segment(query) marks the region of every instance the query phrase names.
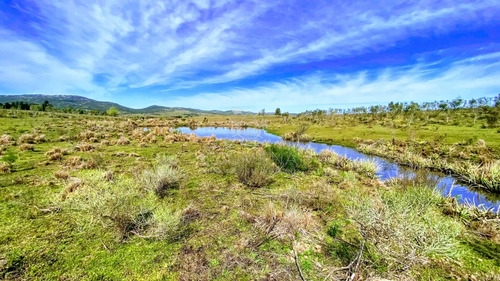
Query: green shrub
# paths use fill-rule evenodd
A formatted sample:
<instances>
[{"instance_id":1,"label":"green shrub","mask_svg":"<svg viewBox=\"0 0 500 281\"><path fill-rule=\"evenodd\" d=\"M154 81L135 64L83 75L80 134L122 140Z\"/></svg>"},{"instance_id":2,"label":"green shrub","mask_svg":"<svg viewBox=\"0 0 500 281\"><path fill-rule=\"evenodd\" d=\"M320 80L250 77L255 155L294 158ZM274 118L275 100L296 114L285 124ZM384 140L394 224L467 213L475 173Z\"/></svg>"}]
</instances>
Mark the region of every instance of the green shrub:
<instances>
[{"instance_id":1,"label":"green shrub","mask_svg":"<svg viewBox=\"0 0 500 281\"><path fill-rule=\"evenodd\" d=\"M296 147L292 147L281 144L271 144L266 147L266 151L270 154L272 161L277 164L280 168L286 172L304 171L307 170L307 165L304 164L303 158L299 153L298 149Z\"/></svg>"},{"instance_id":2,"label":"green shrub","mask_svg":"<svg viewBox=\"0 0 500 281\"><path fill-rule=\"evenodd\" d=\"M276 166L263 151L250 151L238 154L237 154L233 161L234 169L239 181L244 184L251 187L261 187L265 186L269 184L273 181L272 176L276 171Z\"/></svg>"}]
</instances>

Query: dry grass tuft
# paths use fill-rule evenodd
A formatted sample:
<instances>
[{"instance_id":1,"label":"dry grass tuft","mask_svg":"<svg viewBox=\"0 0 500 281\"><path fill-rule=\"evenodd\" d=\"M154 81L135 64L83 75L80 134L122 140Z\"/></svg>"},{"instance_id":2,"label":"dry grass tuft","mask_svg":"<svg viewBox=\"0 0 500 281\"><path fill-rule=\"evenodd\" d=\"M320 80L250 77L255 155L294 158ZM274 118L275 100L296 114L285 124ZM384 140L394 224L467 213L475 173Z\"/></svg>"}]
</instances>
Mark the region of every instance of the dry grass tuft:
<instances>
[{"instance_id":1,"label":"dry grass tuft","mask_svg":"<svg viewBox=\"0 0 500 281\"><path fill-rule=\"evenodd\" d=\"M123 136L119 138L116 142L117 145L126 145L130 144L130 140L127 138Z\"/></svg>"},{"instance_id":2,"label":"dry grass tuft","mask_svg":"<svg viewBox=\"0 0 500 281\"><path fill-rule=\"evenodd\" d=\"M279 239L290 240L294 240L297 234L298 233L305 234L318 231L319 227L319 223L310 211L299 207L295 205L283 210L282 208L278 207L270 200L263 208L261 213L255 218L255 223L257 227L272 237Z\"/></svg>"},{"instance_id":3,"label":"dry grass tuft","mask_svg":"<svg viewBox=\"0 0 500 281\"><path fill-rule=\"evenodd\" d=\"M18 141L19 144L28 143L35 143L35 138L37 137L33 134L21 134L23 135L19 136Z\"/></svg>"},{"instance_id":4,"label":"dry grass tuft","mask_svg":"<svg viewBox=\"0 0 500 281\"><path fill-rule=\"evenodd\" d=\"M161 198L167 195L168 191L171 189L179 188L180 186L182 175L180 171L175 167L170 166L172 165L159 165L151 169L145 170L140 177L142 184L146 189L152 191Z\"/></svg>"},{"instance_id":5,"label":"dry grass tuft","mask_svg":"<svg viewBox=\"0 0 500 281\"><path fill-rule=\"evenodd\" d=\"M273 180L272 176L278 171L277 167L274 163L267 155L264 151L260 150L255 151L248 151L243 153L237 154L234 158L231 163L234 167L235 172L237 177L240 182L250 187L261 187L269 185Z\"/></svg>"},{"instance_id":6,"label":"dry grass tuft","mask_svg":"<svg viewBox=\"0 0 500 281\"><path fill-rule=\"evenodd\" d=\"M82 158L79 156L71 156L66 159L66 165L72 168L79 168L81 166L82 162Z\"/></svg>"},{"instance_id":7,"label":"dry grass tuft","mask_svg":"<svg viewBox=\"0 0 500 281\"><path fill-rule=\"evenodd\" d=\"M55 147L57 148L53 148L44 154L48 156L50 161L55 161L64 159L63 158L63 156L68 154L68 150L63 148L59 148Z\"/></svg>"},{"instance_id":8,"label":"dry grass tuft","mask_svg":"<svg viewBox=\"0 0 500 281\"><path fill-rule=\"evenodd\" d=\"M14 143L14 138L11 136L7 134L4 134L0 136L0 145L8 146Z\"/></svg>"},{"instance_id":9,"label":"dry grass tuft","mask_svg":"<svg viewBox=\"0 0 500 281\"><path fill-rule=\"evenodd\" d=\"M9 165L5 163L0 161L0 174L5 174L10 173L11 170L10 169Z\"/></svg>"},{"instance_id":10,"label":"dry grass tuft","mask_svg":"<svg viewBox=\"0 0 500 281\"><path fill-rule=\"evenodd\" d=\"M84 182L81 179L77 178L70 178L70 179L65 188L63 192L62 199L65 200L69 195L82 186Z\"/></svg>"},{"instance_id":11,"label":"dry grass tuft","mask_svg":"<svg viewBox=\"0 0 500 281\"><path fill-rule=\"evenodd\" d=\"M58 179L68 179L70 176L69 172L65 170L59 170L54 173L54 177Z\"/></svg>"},{"instance_id":12,"label":"dry grass tuft","mask_svg":"<svg viewBox=\"0 0 500 281\"><path fill-rule=\"evenodd\" d=\"M26 144L21 144L19 147L20 151L34 151L34 145L30 144L28 144L24 143Z\"/></svg>"},{"instance_id":13,"label":"dry grass tuft","mask_svg":"<svg viewBox=\"0 0 500 281\"><path fill-rule=\"evenodd\" d=\"M88 143L81 143L76 146L77 151L78 150L84 152L88 152L94 150L95 148L92 144Z\"/></svg>"}]
</instances>

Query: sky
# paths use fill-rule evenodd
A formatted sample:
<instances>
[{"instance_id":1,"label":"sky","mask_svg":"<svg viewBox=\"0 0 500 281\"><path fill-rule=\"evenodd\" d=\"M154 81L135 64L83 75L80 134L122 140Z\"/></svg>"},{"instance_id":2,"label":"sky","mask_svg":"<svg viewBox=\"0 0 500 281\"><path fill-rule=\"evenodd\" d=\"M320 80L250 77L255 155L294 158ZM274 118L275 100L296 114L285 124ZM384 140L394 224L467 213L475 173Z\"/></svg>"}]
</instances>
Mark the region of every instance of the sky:
<instances>
[{"instance_id":1,"label":"sky","mask_svg":"<svg viewBox=\"0 0 500 281\"><path fill-rule=\"evenodd\" d=\"M90 0L0 0L0 94L68 94L115 102L135 108L157 105L226 110L230 109L274 111L279 106L282 112L298 112L315 109L344 108L391 102L449 100L459 97L464 99L496 96L500 91L500 5L498 0L466 1L377 1L257 0L251 1L197 0L193 1L111 0L100 1Z\"/></svg>"}]
</instances>

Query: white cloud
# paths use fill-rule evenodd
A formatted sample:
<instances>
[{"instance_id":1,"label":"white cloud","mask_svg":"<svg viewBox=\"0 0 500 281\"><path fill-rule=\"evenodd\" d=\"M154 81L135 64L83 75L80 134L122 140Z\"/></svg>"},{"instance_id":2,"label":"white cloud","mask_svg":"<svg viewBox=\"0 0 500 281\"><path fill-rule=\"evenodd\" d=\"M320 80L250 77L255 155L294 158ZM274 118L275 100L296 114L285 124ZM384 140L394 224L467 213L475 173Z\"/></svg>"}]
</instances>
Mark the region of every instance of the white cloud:
<instances>
[{"instance_id":1,"label":"white cloud","mask_svg":"<svg viewBox=\"0 0 500 281\"><path fill-rule=\"evenodd\" d=\"M500 63L497 59L500 53L494 53L457 62L451 65L448 70L430 69L431 64L419 64L409 69L403 68L391 68L379 70L376 74L374 79L369 79L366 71L349 74L319 74L293 79L280 83L271 83L267 85L251 89L236 89L221 93L205 93L189 97L180 97L168 103L172 106L179 106L188 104L193 107L208 109L213 108L220 108L223 104L225 109L240 107L244 109L257 111L264 107L270 110L279 107L284 111L300 112L309 109L345 108L352 107L358 104L385 104L391 101L416 101L421 102L455 98L459 96L463 98L471 98L476 97L481 93L488 96L496 95L500 90ZM480 64L470 64L471 61L480 61ZM432 71L434 78L426 77Z\"/></svg>"},{"instance_id":2,"label":"white cloud","mask_svg":"<svg viewBox=\"0 0 500 281\"><path fill-rule=\"evenodd\" d=\"M40 0L35 2L38 8L16 7L36 19L30 23L36 35L30 36L10 31L0 26L0 61L1 65L0 90L20 91L83 93L89 96L111 95L124 89L123 84L138 91L144 87L162 85L169 89L193 88L207 84L224 83L264 73L270 68L331 58L342 58L389 47L408 37L447 32L456 28L457 24L473 24L491 20L492 11L500 11L495 0L473 1L415 1L375 3L368 1L359 2L327 1L320 7L307 8L302 1L278 1L178 0L168 1L146 0L108 0L88 1L66 0ZM388 92L403 88L411 92L432 89L438 84L459 91L451 82L454 77L427 80L420 65L400 77L395 77L401 70L391 69L378 74L378 83L368 80L361 72L344 76L337 76L338 84L326 83L324 77L308 76L282 83L271 83L256 90L234 89L226 95L208 94L198 95L200 107L219 108L210 100L213 96L234 108L252 103L252 95L275 103L289 92L294 99L305 96L317 103L326 100L334 102L331 97L360 93L355 99L374 99L366 84ZM95 74L104 74L109 80L97 85L93 80ZM484 86L489 82L477 76L474 81ZM465 78L463 73L447 71L448 75ZM232 93L243 99L240 104L234 104ZM203 96L207 97L206 103L201 102ZM497 65L491 67L497 74ZM467 72L473 65L461 70ZM416 82L415 86L405 85ZM319 98L314 97L317 91Z\"/></svg>"}]
</instances>

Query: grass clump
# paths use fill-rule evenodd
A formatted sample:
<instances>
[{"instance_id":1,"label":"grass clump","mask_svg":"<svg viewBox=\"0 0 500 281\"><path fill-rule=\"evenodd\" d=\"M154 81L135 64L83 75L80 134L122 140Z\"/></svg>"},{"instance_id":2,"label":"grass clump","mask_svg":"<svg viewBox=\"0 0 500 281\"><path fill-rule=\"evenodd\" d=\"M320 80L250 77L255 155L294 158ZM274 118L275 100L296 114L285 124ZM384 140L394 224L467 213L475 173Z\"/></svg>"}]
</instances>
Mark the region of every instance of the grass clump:
<instances>
[{"instance_id":1,"label":"grass clump","mask_svg":"<svg viewBox=\"0 0 500 281\"><path fill-rule=\"evenodd\" d=\"M265 149L271 157L272 161L278 165L283 171L291 173L297 171L304 171L308 168L302 156L296 147L287 146L282 144L269 144Z\"/></svg>"},{"instance_id":2,"label":"grass clump","mask_svg":"<svg viewBox=\"0 0 500 281\"><path fill-rule=\"evenodd\" d=\"M159 203L154 193L147 189L142 188L134 179L121 176L109 181L103 181L106 175L105 171L97 171L93 170L83 174L83 185L81 181L72 192L67 192L66 198L63 202L63 208L71 209L78 222L85 228L104 227L113 231L122 240L132 235L144 238L165 239L175 236L180 229L181 223L180 212L175 212L165 205Z\"/></svg>"},{"instance_id":3,"label":"grass clump","mask_svg":"<svg viewBox=\"0 0 500 281\"><path fill-rule=\"evenodd\" d=\"M500 192L500 162L498 160L492 163L488 163L483 165L466 162L458 167L457 171L461 175L462 179L470 183L478 184L482 187L490 191L496 192Z\"/></svg>"},{"instance_id":4,"label":"grass clump","mask_svg":"<svg viewBox=\"0 0 500 281\"><path fill-rule=\"evenodd\" d=\"M161 158L161 163L150 169L144 170L140 176L140 181L144 187L148 190L154 192L158 197L162 198L167 195L169 190L179 188L181 184L182 174L176 165L173 165L174 161L172 158L168 164L164 159L166 158Z\"/></svg>"},{"instance_id":5,"label":"grass clump","mask_svg":"<svg viewBox=\"0 0 500 281\"><path fill-rule=\"evenodd\" d=\"M0 174L5 174L10 173L11 170L10 167L7 163L0 161Z\"/></svg>"},{"instance_id":6,"label":"grass clump","mask_svg":"<svg viewBox=\"0 0 500 281\"><path fill-rule=\"evenodd\" d=\"M379 190L373 199L364 196L355 191L351 193L345 204L349 219L354 222L358 229L356 241L365 241L369 252L366 257L373 262L373 269L384 272L384 274L409 274L408 270L427 264L432 258L445 258L453 260L459 260L463 254L459 242L459 237L463 230L463 225L456 221L442 215L437 207L442 199L438 192L422 186L413 186L402 189L395 187L388 190Z\"/></svg>"},{"instance_id":7,"label":"grass clump","mask_svg":"<svg viewBox=\"0 0 500 281\"><path fill-rule=\"evenodd\" d=\"M11 136L7 134L4 134L0 136L0 145L8 146L14 143L14 138Z\"/></svg>"},{"instance_id":8,"label":"grass clump","mask_svg":"<svg viewBox=\"0 0 500 281\"><path fill-rule=\"evenodd\" d=\"M261 187L269 185L273 181L272 176L276 172L277 168L271 159L261 150L256 151L249 151L237 154L233 159L233 163L236 175L239 181L244 184L250 187Z\"/></svg>"},{"instance_id":9,"label":"grass clump","mask_svg":"<svg viewBox=\"0 0 500 281\"><path fill-rule=\"evenodd\" d=\"M379 169L379 168L376 162L369 160L359 160L361 161L350 160L344 156L340 156L334 152L330 150L322 150L318 157L320 161L324 163L329 164L344 171L355 171L366 176L374 178Z\"/></svg>"}]
</instances>

